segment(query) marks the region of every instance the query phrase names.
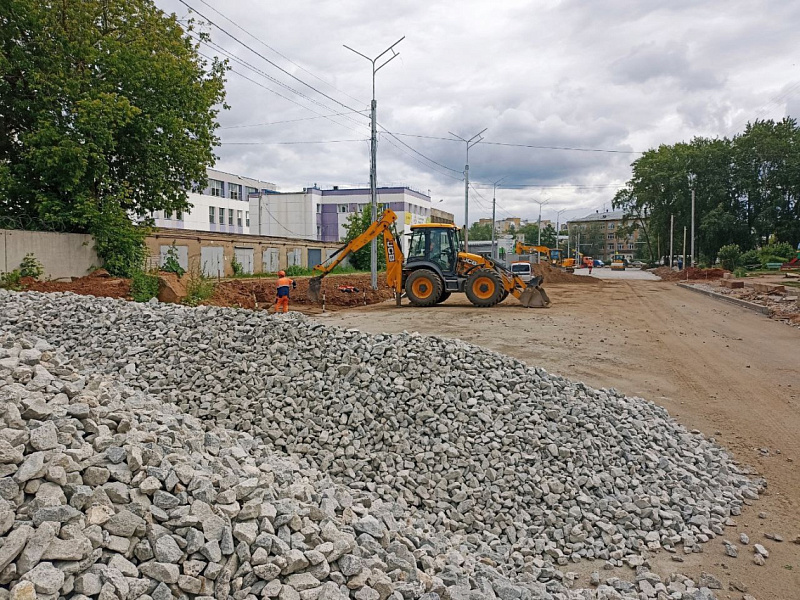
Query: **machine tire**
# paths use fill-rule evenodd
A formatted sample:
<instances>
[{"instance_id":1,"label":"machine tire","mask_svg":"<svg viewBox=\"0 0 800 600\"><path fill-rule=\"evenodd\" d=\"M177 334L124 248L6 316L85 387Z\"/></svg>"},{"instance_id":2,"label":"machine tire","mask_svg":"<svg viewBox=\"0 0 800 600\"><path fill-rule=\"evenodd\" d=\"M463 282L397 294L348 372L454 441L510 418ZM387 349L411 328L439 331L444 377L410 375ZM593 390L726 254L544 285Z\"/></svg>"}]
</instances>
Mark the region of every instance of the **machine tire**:
<instances>
[{"instance_id":1,"label":"machine tire","mask_svg":"<svg viewBox=\"0 0 800 600\"><path fill-rule=\"evenodd\" d=\"M409 274L406 280L405 287L406 295L413 306L427 307L435 305L442 294L443 290L443 283L436 273L427 269L419 269Z\"/></svg>"},{"instance_id":2,"label":"machine tire","mask_svg":"<svg viewBox=\"0 0 800 600\"><path fill-rule=\"evenodd\" d=\"M451 293L451 292L444 289L443 289L438 299L437 300L436 304L440 304L444 302L450 297Z\"/></svg>"},{"instance_id":3,"label":"machine tire","mask_svg":"<svg viewBox=\"0 0 800 600\"><path fill-rule=\"evenodd\" d=\"M478 269L471 274L466 281L465 292L468 298L472 304L478 307L490 307L498 304L501 300L505 290L501 279L499 275L493 271L488 269Z\"/></svg>"}]
</instances>

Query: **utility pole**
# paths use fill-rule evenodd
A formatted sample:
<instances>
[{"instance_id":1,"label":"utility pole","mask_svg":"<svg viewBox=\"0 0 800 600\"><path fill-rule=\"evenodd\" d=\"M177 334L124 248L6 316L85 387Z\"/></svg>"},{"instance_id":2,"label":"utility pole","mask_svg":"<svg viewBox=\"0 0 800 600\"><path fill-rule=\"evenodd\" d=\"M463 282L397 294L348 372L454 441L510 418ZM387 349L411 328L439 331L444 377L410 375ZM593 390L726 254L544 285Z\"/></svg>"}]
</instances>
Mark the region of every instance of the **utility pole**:
<instances>
[{"instance_id":1,"label":"utility pole","mask_svg":"<svg viewBox=\"0 0 800 600\"><path fill-rule=\"evenodd\" d=\"M695 267L695 190L693 186L691 193L691 260L691 265L689 266Z\"/></svg>"},{"instance_id":2,"label":"utility pole","mask_svg":"<svg viewBox=\"0 0 800 600\"><path fill-rule=\"evenodd\" d=\"M464 251L468 253L468 238L469 220L468 215L469 193L469 149L484 139L480 136L489 128L484 128L483 130L468 139L463 138L451 132L448 133L459 140L465 142L466 146L466 161L464 173L465 181L465 215L464 220L465 224L464 229Z\"/></svg>"},{"instance_id":3,"label":"utility pole","mask_svg":"<svg viewBox=\"0 0 800 600\"><path fill-rule=\"evenodd\" d=\"M670 242L669 246L670 250L669 265L671 269L673 266L673 250L674 232L673 234L674 226L674 214L671 214L670 229Z\"/></svg>"},{"instance_id":4,"label":"utility pole","mask_svg":"<svg viewBox=\"0 0 800 600\"><path fill-rule=\"evenodd\" d=\"M377 221L377 127L376 119L377 111L375 76L379 70L400 54L393 49L398 44L404 40L405 35L373 59L361 53L346 45L344 47L369 61L372 65L372 90L371 113L371 140L370 163L370 187L372 222ZM377 239L372 239L371 244L371 286L373 290L377 289ZM377 62L391 50L392 56L376 67Z\"/></svg>"},{"instance_id":5,"label":"utility pole","mask_svg":"<svg viewBox=\"0 0 800 600\"><path fill-rule=\"evenodd\" d=\"M507 176L506 176L496 181L493 185L492 217L492 230L491 234L492 248L492 257L494 261L498 259L497 253L497 249L495 243L496 214L496 191L498 184L502 182Z\"/></svg>"},{"instance_id":6,"label":"utility pole","mask_svg":"<svg viewBox=\"0 0 800 600\"><path fill-rule=\"evenodd\" d=\"M534 200L535 203L539 204L538 227L538 238L537 245L541 246L541 216L542 206L548 203L549 200L542 201L538 201Z\"/></svg>"},{"instance_id":7,"label":"utility pole","mask_svg":"<svg viewBox=\"0 0 800 600\"><path fill-rule=\"evenodd\" d=\"M684 226L683 239L683 254L682 263L684 268L688 267L687 266L686 259L686 242L687 228L688 227Z\"/></svg>"}]
</instances>

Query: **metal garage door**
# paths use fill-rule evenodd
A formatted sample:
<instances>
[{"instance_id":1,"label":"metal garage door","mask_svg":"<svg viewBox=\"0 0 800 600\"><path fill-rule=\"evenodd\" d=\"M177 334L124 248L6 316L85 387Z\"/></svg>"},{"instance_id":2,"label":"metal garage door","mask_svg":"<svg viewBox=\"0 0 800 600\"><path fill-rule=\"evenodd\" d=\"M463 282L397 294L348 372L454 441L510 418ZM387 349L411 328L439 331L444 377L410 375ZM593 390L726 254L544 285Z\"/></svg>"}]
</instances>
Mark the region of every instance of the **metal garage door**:
<instances>
[{"instance_id":1,"label":"metal garage door","mask_svg":"<svg viewBox=\"0 0 800 600\"><path fill-rule=\"evenodd\" d=\"M308 267L314 267L322 262L322 253L321 249L308 248Z\"/></svg>"},{"instance_id":2,"label":"metal garage door","mask_svg":"<svg viewBox=\"0 0 800 600\"><path fill-rule=\"evenodd\" d=\"M254 252L254 248L236 247L234 249L234 255L237 261L242 267L242 272L245 274L253 274Z\"/></svg>"},{"instance_id":3,"label":"metal garage door","mask_svg":"<svg viewBox=\"0 0 800 600\"><path fill-rule=\"evenodd\" d=\"M160 265L162 268L165 264L168 256L173 248L179 263L180 267L186 271L188 270L188 246L182 245L160 245Z\"/></svg>"},{"instance_id":4,"label":"metal garage door","mask_svg":"<svg viewBox=\"0 0 800 600\"><path fill-rule=\"evenodd\" d=\"M287 266L301 266L301 248L295 248L293 249L287 250Z\"/></svg>"},{"instance_id":5,"label":"metal garage door","mask_svg":"<svg viewBox=\"0 0 800 600\"><path fill-rule=\"evenodd\" d=\"M223 247L208 246L201 248L201 261L203 274L209 277L221 277L225 276L224 263Z\"/></svg>"},{"instance_id":6,"label":"metal garage door","mask_svg":"<svg viewBox=\"0 0 800 600\"><path fill-rule=\"evenodd\" d=\"M263 272L270 273L276 273L279 269L279 251L275 248L270 248L263 251L262 258L263 263L262 268Z\"/></svg>"}]
</instances>

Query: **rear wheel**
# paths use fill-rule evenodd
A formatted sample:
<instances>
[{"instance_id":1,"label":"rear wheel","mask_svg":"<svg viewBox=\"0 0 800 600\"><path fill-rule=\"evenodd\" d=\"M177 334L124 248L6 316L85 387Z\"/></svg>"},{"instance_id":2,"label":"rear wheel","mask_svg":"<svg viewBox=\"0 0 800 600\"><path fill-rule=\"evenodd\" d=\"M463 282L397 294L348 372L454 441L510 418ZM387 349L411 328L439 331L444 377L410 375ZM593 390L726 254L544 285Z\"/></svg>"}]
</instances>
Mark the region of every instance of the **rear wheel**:
<instances>
[{"instance_id":1,"label":"rear wheel","mask_svg":"<svg viewBox=\"0 0 800 600\"><path fill-rule=\"evenodd\" d=\"M501 303L508 297L509 293L507 290L503 289L503 292L500 300L499 303Z\"/></svg>"},{"instance_id":2,"label":"rear wheel","mask_svg":"<svg viewBox=\"0 0 800 600\"><path fill-rule=\"evenodd\" d=\"M412 305L425 307L436 304L443 291L443 285L437 274L432 271L426 269L422 269L413 272L407 276L405 287L406 294Z\"/></svg>"},{"instance_id":3,"label":"rear wheel","mask_svg":"<svg viewBox=\"0 0 800 600\"><path fill-rule=\"evenodd\" d=\"M470 275L466 282L465 291L468 298L473 305L480 307L490 307L495 305L500 302L503 296L504 289L501 279L498 274L493 271L486 269L478 269Z\"/></svg>"}]
</instances>

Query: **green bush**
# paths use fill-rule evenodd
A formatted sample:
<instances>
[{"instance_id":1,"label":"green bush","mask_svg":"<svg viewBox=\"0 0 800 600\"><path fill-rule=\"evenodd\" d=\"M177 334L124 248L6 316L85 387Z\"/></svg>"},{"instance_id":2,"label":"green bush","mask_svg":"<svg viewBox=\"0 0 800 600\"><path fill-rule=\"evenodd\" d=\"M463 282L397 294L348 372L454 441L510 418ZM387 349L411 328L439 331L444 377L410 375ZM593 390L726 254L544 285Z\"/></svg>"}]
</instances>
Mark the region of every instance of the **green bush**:
<instances>
[{"instance_id":1,"label":"green bush","mask_svg":"<svg viewBox=\"0 0 800 600\"><path fill-rule=\"evenodd\" d=\"M140 270L146 259L147 251L144 240L150 231L148 227L134 225L125 212L120 209L110 209L96 219L91 228L91 232L95 240L95 248L98 256L102 259L104 268L113 276L124 277L131 277Z\"/></svg>"},{"instance_id":2,"label":"green bush","mask_svg":"<svg viewBox=\"0 0 800 600\"><path fill-rule=\"evenodd\" d=\"M736 244L730 244L721 247L718 253L718 256L723 268L730 271L733 271L737 265L741 256L741 252L739 246Z\"/></svg>"},{"instance_id":3,"label":"green bush","mask_svg":"<svg viewBox=\"0 0 800 600\"><path fill-rule=\"evenodd\" d=\"M20 270L16 269L10 272L0 274L0 288L12 290L17 290L17 291L21 289L20 281L22 276L21 275Z\"/></svg>"},{"instance_id":4,"label":"green bush","mask_svg":"<svg viewBox=\"0 0 800 600\"><path fill-rule=\"evenodd\" d=\"M303 267L298 265L293 265L288 267L285 271L287 276L291 277L294 276L308 276L312 274L312 269Z\"/></svg>"},{"instance_id":5,"label":"green bush","mask_svg":"<svg viewBox=\"0 0 800 600\"><path fill-rule=\"evenodd\" d=\"M745 267L755 267L761 264L761 259L759 251L755 249L751 249L741 254L738 261L738 265Z\"/></svg>"},{"instance_id":6,"label":"green bush","mask_svg":"<svg viewBox=\"0 0 800 600\"><path fill-rule=\"evenodd\" d=\"M187 272L179 265L178 252L175 243L173 243L166 253L164 264L161 269L161 271L175 273L180 278Z\"/></svg>"},{"instance_id":7,"label":"green bush","mask_svg":"<svg viewBox=\"0 0 800 600\"><path fill-rule=\"evenodd\" d=\"M763 247L760 251L761 259L761 263L765 264L769 262L786 262L795 256L795 251L789 243L782 242L782 243L773 244Z\"/></svg>"},{"instance_id":8,"label":"green bush","mask_svg":"<svg viewBox=\"0 0 800 600\"><path fill-rule=\"evenodd\" d=\"M131 295L136 302L146 302L158 295L158 276L139 270L133 273L131 279Z\"/></svg>"},{"instance_id":9,"label":"green bush","mask_svg":"<svg viewBox=\"0 0 800 600\"><path fill-rule=\"evenodd\" d=\"M37 279L44 274L44 268L41 262L37 260L33 253L28 253L21 262L19 272L21 277L30 277Z\"/></svg>"},{"instance_id":10,"label":"green bush","mask_svg":"<svg viewBox=\"0 0 800 600\"><path fill-rule=\"evenodd\" d=\"M734 271L734 273L735 277L740 278L741 278L745 277L747 272L745 268L741 267L737 267Z\"/></svg>"},{"instance_id":11,"label":"green bush","mask_svg":"<svg viewBox=\"0 0 800 600\"><path fill-rule=\"evenodd\" d=\"M238 260L234 254L231 263L231 265L233 272L234 277L241 277L244 273L244 269L242 264Z\"/></svg>"},{"instance_id":12,"label":"green bush","mask_svg":"<svg viewBox=\"0 0 800 600\"><path fill-rule=\"evenodd\" d=\"M191 269L187 278L186 283L187 296L182 302L189 306L197 306L202 302L210 298L213 294L215 286L213 280L203 275L200 269L195 267Z\"/></svg>"}]
</instances>

